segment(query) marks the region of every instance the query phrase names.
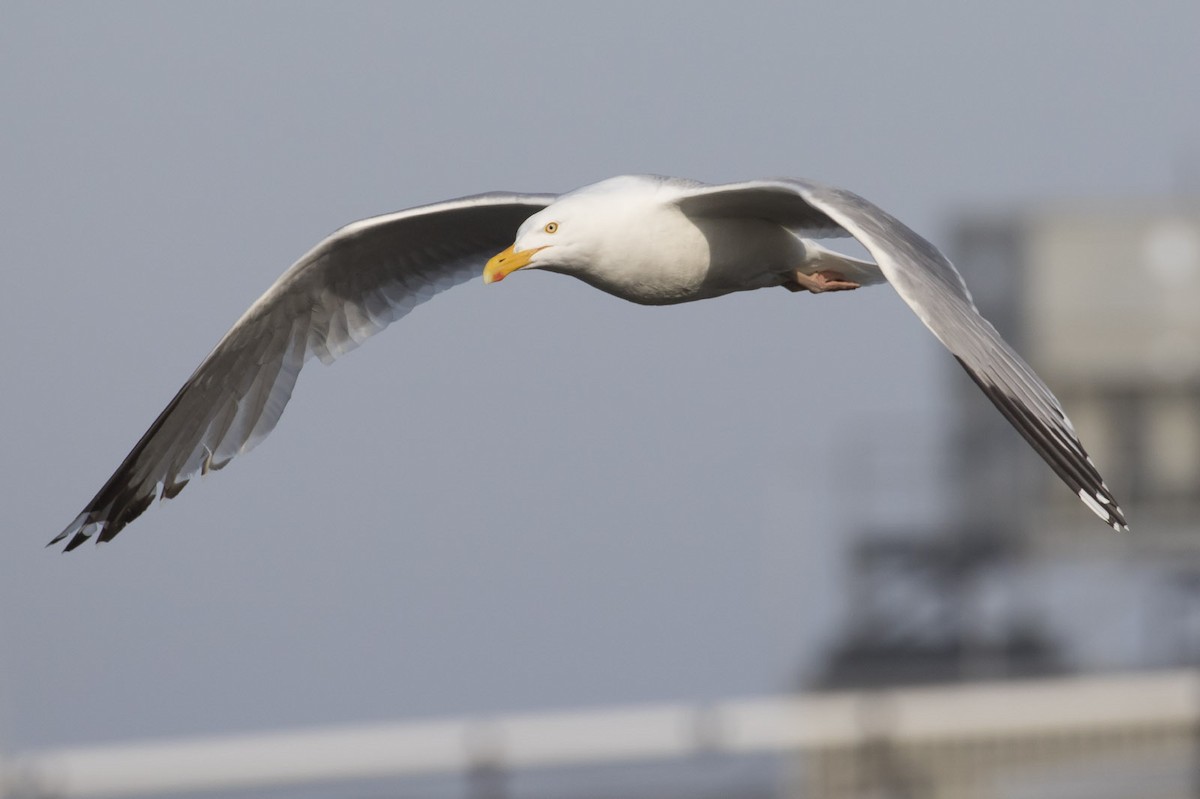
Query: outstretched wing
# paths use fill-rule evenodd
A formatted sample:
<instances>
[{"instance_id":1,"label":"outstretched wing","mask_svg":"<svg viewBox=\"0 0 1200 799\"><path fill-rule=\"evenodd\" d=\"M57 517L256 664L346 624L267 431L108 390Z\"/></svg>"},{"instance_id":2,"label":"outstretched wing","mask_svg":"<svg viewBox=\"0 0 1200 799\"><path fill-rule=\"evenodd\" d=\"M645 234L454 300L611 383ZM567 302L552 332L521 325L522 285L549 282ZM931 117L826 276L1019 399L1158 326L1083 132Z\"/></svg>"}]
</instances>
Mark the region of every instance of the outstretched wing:
<instances>
[{"instance_id":1,"label":"outstretched wing","mask_svg":"<svg viewBox=\"0 0 1200 799\"><path fill-rule=\"evenodd\" d=\"M790 227L810 230L822 227L815 213L852 235L869 251L895 290L955 357L994 404L1082 501L1115 530L1128 529L1124 515L1080 442L1058 399L1022 358L1014 352L976 308L958 271L934 246L891 215L852 192L802 180L784 179L697 187L685 193L677 203L686 213L708 217L749 212Z\"/></svg>"},{"instance_id":2,"label":"outstretched wing","mask_svg":"<svg viewBox=\"0 0 1200 799\"><path fill-rule=\"evenodd\" d=\"M222 468L232 457L250 450L273 429L289 399L301 367L313 355L329 363L438 292L478 274L487 257L511 243L520 223L555 199L554 195L491 193L416 208L352 223L326 238L291 267L247 311L212 350L85 509L50 544L67 540L66 552L94 536L107 542L148 507L155 497L174 498L196 473Z\"/></svg>"}]
</instances>

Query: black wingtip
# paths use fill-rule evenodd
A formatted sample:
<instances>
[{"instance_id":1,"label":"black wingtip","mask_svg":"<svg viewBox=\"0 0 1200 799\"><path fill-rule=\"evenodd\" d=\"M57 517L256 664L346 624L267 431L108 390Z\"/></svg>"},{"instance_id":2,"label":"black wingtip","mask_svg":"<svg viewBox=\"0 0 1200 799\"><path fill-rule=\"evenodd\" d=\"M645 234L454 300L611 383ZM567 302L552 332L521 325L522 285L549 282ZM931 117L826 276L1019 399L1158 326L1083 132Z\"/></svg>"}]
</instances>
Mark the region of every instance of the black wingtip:
<instances>
[{"instance_id":1,"label":"black wingtip","mask_svg":"<svg viewBox=\"0 0 1200 799\"><path fill-rule=\"evenodd\" d=\"M1122 510L1105 485L1101 483L1100 489L1090 493L1086 488L1080 488L1077 493L1082 502L1108 525L1118 532L1127 532L1129 528ZM1088 458L1089 465L1092 462Z\"/></svg>"},{"instance_id":2,"label":"black wingtip","mask_svg":"<svg viewBox=\"0 0 1200 799\"><path fill-rule=\"evenodd\" d=\"M90 535L83 532L78 532L64 548L64 552L70 552L90 539Z\"/></svg>"},{"instance_id":3,"label":"black wingtip","mask_svg":"<svg viewBox=\"0 0 1200 799\"><path fill-rule=\"evenodd\" d=\"M1061 422L1061 427L1052 427L1021 399L1018 390L1004 383L1001 375L986 376L973 369L961 358L956 355L956 359L989 399L1082 502L1108 526L1119 532L1129 530L1123 513L1091 459L1076 436L1064 413L1055 400L1052 407Z\"/></svg>"},{"instance_id":4,"label":"black wingtip","mask_svg":"<svg viewBox=\"0 0 1200 799\"><path fill-rule=\"evenodd\" d=\"M46 548L54 547L70 537L70 540L63 551L69 551L90 537L90 533L84 534L93 522L86 510L81 513L66 527L46 544ZM82 540L78 539L83 536Z\"/></svg>"}]
</instances>

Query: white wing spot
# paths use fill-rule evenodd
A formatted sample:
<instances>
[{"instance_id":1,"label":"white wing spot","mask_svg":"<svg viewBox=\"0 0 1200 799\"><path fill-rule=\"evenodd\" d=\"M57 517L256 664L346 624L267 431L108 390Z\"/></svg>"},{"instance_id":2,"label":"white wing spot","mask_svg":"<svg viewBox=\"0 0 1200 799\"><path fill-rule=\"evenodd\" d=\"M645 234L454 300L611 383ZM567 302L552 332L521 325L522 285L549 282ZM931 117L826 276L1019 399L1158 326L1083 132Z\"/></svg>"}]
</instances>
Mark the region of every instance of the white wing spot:
<instances>
[{"instance_id":1,"label":"white wing spot","mask_svg":"<svg viewBox=\"0 0 1200 799\"><path fill-rule=\"evenodd\" d=\"M1097 501L1104 504L1112 504L1111 500L1107 497L1098 492L1097 492L1095 496Z\"/></svg>"},{"instance_id":2,"label":"white wing spot","mask_svg":"<svg viewBox=\"0 0 1200 799\"><path fill-rule=\"evenodd\" d=\"M1081 500L1095 513L1101 518L1107 522L1112 523L1112 516L1101 504L1083 489L1080 489L1078 493Z\"/></svg>"}]
</instances>

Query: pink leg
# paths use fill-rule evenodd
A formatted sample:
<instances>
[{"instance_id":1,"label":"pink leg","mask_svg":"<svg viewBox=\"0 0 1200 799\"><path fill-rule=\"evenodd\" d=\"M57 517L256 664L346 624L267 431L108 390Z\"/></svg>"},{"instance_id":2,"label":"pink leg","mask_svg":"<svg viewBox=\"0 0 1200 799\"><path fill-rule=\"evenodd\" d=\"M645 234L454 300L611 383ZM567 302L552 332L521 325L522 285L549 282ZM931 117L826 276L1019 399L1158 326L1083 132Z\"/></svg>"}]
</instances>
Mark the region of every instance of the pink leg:
<instances>
[{"instance_id":1,"label":"pink leg","mask_svg":"<svg viewBox=\"0 0 1200 799\"><path fill-rule=\"evenodd\" d=\"M793 274L792 279L784 283L784 287L794 292L803 291L808 291L815 294L831 291L851 290L861 287L858 283L847 280L843 274L833 270L820 270L810 275L797 270Z\"/></svg>"}]
</instances>

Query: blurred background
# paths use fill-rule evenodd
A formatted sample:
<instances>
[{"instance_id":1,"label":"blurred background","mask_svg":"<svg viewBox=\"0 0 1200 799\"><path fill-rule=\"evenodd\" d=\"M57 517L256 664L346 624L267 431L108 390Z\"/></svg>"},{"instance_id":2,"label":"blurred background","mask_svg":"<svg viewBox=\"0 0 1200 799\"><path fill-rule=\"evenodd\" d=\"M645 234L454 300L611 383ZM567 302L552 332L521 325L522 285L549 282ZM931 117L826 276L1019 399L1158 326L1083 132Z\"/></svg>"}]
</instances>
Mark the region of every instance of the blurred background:
<instances>
[{"instance_id":1,"label":"blurred background","mask_svg":"<svg viewBox=\"0 0 1200 799\"><path fill-rule=\"evenodd\" d=\"M1192 2L946 4L942 3L54 4L0 4L0 331L5 339L1 465L7 525L0 543L0 794L5 796L438 797L1200 797L1200 116L1200 7ZM820 297L763 291L671 308L633 307L556 274L529 274L486 289L477 281L438 297L330 368L310 363L275 434L252 454L150 511L112 543L63 555L41 546L76 515L224 331L289 264L335 227L363 217L485 190L560 191L629 171L671 174L718 182L791 174L846 186L877 202L943 248L962 270L982 310L1055 389L1129 517L1133 532L1116 536L1063 487L889 288Z\"/></svg>"}]
</instances>

